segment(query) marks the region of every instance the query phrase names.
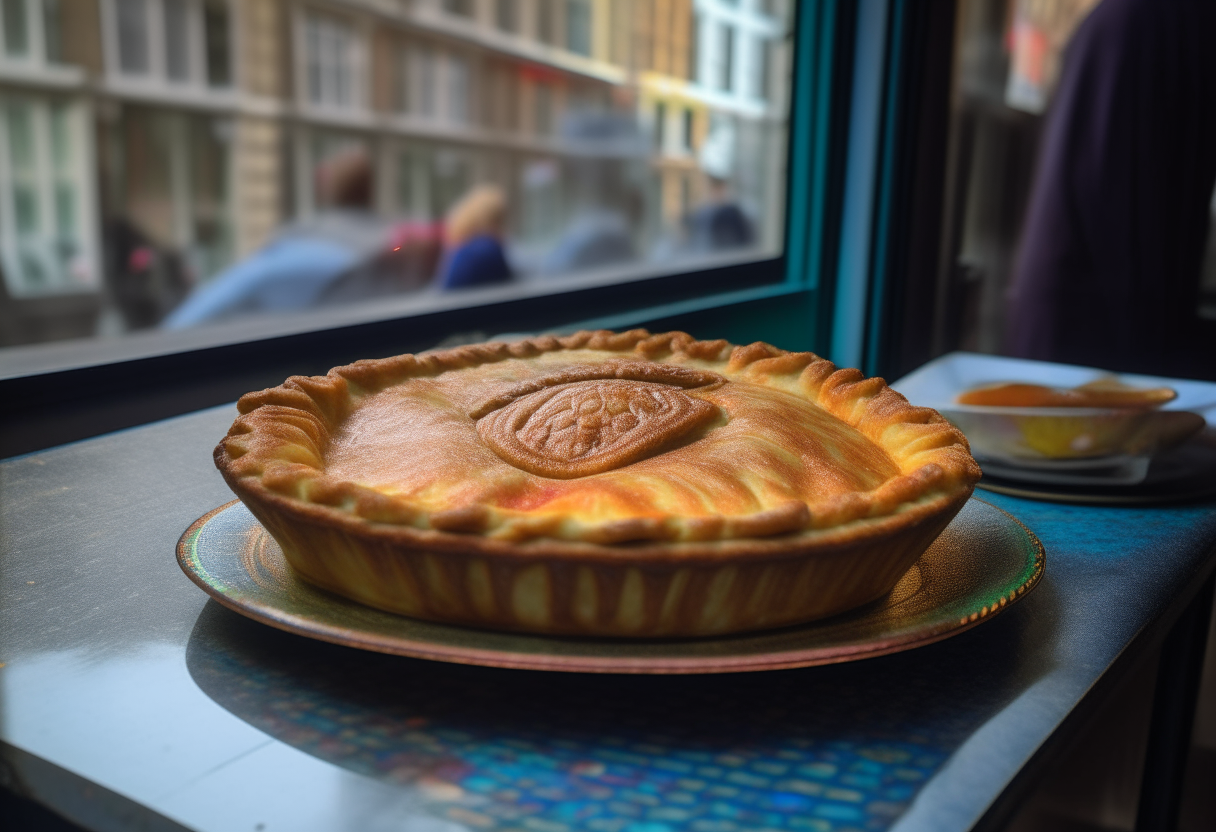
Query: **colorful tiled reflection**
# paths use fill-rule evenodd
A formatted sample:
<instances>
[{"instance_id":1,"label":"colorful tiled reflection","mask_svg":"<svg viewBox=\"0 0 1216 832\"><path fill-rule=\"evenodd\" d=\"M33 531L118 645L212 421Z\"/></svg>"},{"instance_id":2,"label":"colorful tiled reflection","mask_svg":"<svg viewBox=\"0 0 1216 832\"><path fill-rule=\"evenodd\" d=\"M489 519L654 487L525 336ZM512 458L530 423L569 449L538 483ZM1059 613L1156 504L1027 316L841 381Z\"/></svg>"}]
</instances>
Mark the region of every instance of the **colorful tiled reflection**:
<instances>
[{"instance_id":1,"label":"colorful tiled reflection","mask_svg":"<svg viewBox=\"0 0 1216 832\"><path fill-rule=\"evenodd\" d=\"M847 667L709 677L621 677L534 673L454 666L375 655L298 638L256 625L213 605L200 620L188 652L189 669L200 686L222 706L280 741L350 770L418 788L432 814L473 829L621 832L735 832L739 830L881 830L889 827L975 724L974 710L952 707L948 692L958 693L970 672L961 668L956 679L909 674L908 658L892 657ZM970 669L999 674L999 661Z\"/></svg>"}]
</instances>

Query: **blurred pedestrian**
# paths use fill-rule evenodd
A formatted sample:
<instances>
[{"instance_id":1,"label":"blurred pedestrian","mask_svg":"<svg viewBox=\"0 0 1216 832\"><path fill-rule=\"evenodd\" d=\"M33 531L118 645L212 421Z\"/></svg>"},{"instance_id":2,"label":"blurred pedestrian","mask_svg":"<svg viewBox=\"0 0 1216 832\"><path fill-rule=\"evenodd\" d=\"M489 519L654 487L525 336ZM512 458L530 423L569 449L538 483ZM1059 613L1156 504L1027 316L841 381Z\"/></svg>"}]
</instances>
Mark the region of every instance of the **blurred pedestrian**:
<instances>
[{"instance_id":1,"label":"blurred pedestrian","mask_svg":"<svg viewBox=\"0 0 1216 832\"><path fill-rule=\"evenodd\" d=\"M312 217L281 228L266 246L198 288L164 320L163 326L176 329L258 313L301 310L333 303L363 299L420 287L430 273L434 257L415 245L417 236L425 236L425 228L412 236L408 250L404 244L403 224L377 216L373 211L373 169L366 151L356 148L332 155L317 170L316 190L322 207ZM401 262L401 251L420 252L426 269L411 268Z\"/></svg>"},{"instance_id":2,"label":"blurred pedestrian","mask_svg":"<svg viewBox=\"0 0 1216 832\"><path fill-rule=\"evenodd\" d=\"M512 271L506 260L503 244L506 220L506 197L500 188L490 185L482 185L474 188L452 207L448 213L444 228L445 254L440 269L438 284L441 289L446 290L504 283L512 279Z\"/></svg>"},{"instance_id":3,"label":"blurred pedestrian","mask_svg":"<svg viewBox=\"0 0 1216 832\"><path fill-rule=\"evenodd\" d=\"M720 251L752 245L756 236L750 220L730 194L726 180L707 175L710 189L709 198L685 218L686 248L699 253Z\"/></svg>"}]
</instances>

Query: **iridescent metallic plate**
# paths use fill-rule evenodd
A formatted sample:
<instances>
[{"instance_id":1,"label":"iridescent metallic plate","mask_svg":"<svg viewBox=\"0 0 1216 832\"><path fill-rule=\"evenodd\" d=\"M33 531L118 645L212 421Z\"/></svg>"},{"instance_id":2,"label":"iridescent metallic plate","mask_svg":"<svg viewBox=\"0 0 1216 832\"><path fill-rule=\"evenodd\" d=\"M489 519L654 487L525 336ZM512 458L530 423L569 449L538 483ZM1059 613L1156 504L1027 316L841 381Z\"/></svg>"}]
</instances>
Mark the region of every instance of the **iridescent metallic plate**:
<instances>
[{"instance_id":1,"label":"iridescent metallic plate","mask_svg":"<svg viewBox=\"0 0 1216 832\"><path fill-rule=\"evenodd\" d=\"M1038 538L1015 518L990 504L973 498L887 597L841 616L796 627L719 638L651 640L561 638L479 630L416 620L369 608L314 587L293 575L276 543L238 500L221 507L198 519L183 535L176 550L179 564L191 579L220 603L252 619L304 636L373 651L447 662L548 671L664 674L757 671L837 663L903 651L950 637L994 616L1033 588L1044 573L1044 549Z\"/></svg>"}]
</instances>

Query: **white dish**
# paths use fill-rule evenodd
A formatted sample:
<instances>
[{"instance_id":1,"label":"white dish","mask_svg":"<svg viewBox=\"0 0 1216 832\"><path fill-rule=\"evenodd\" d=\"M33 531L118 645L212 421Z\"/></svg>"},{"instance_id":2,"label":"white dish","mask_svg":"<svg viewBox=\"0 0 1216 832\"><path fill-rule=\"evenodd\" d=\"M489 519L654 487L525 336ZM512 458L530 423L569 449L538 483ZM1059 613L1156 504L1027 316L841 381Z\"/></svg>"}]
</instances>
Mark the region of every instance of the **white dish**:
<instances>
[{"instance_id":1,"label":"white dish","mask_svg":"<svg viewBox=\"0 0 1216 832\"><path fill-rule=\"evenodd\" d=\"M916 404L936 409L964 430L986 474L1028 482L1073 485L1131 485L1143 481L1155 448L1155 433L1169 432L1170 419L1186 421L1184 417L1166 415L1177 410L1199 413L1212 429L1216 415L1216 383L1123 373L1118 378L1128 384L1145 387L1171 387L1178 397L1159 410L1139 410L1095 408L1026 408L969 406L956 404L957 394L979 386L1004 382L1027 382L1068 389L1111 374L1098 369L972 353L955 352L937 359L890 385Z\"/></svg>"}]
</instances>

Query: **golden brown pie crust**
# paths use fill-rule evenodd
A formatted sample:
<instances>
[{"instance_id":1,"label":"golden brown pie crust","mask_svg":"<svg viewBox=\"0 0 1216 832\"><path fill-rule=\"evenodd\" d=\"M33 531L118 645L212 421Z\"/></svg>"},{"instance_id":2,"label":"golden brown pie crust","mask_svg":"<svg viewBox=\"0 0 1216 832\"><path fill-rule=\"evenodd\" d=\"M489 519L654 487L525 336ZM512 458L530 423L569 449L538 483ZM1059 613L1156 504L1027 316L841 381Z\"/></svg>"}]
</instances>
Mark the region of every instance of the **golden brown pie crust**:
<instances>
[{"instance_id":1,"label":"golden brown pie crust","mask_svg":"<svg viewBox=\"0 0 1216 832\"><path fill-rule=\"evenodd\" d=\"M289 563L309 581L371 606L429 620L546 633L645 637L709 635L793 624L841 612L887 593L967 500L980 473L961 434L934 411L913 406L882 382L807 353L789 353L760 342L746 346L636 330L627 333L585 332L364 361L241 397L238 418L214 455L227 482L282 547Z\"/></svg>"}]
</instances>

